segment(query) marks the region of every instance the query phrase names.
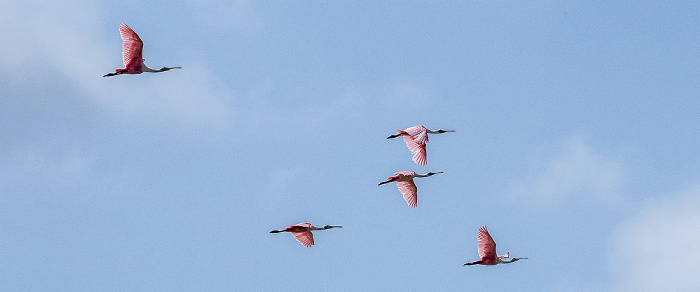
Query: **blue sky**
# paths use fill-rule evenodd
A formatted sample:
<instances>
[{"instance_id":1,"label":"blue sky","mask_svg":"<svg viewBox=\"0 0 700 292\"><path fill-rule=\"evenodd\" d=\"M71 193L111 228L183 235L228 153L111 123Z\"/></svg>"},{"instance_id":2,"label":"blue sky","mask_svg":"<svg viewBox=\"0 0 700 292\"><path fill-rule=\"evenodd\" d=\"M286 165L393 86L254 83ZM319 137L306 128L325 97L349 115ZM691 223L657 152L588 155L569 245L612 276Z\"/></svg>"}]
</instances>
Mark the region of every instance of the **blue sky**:
<instances>
[{"instance_id":1,"label":"blue sky","mask_svg":"<svg viewBox=\"0 0 700 292\"><path fill-rule=\"evenodd\" d=\"M699 99L700 5L696 2L637 1L633 2L419 2L335 1L283 2L215 1L204 4L188 1L75 1L56 3L40 1L0 1L0 167L0 289L10 291L303 291L434 291L507 289L517 291L693 291L699 289L700 201ZM122 66L118 27L123 21L144 39L144 56L149 67L182 66L182 71L107 78L101 76ZM395 131L416 125L458 131L430 137L427 167L415 166L403 141L384 139ZM504 266L461 266L477 259L476 233L485 224L502 252L531 259ZM401 170L446 172L418 181L418 208L408 208L394 184L378 187L376 183ZM315 232L316 245L305 249L288 234L267 233L304 221L317 225L341 225L345 228Z\"/></svg>"}]
</instances>

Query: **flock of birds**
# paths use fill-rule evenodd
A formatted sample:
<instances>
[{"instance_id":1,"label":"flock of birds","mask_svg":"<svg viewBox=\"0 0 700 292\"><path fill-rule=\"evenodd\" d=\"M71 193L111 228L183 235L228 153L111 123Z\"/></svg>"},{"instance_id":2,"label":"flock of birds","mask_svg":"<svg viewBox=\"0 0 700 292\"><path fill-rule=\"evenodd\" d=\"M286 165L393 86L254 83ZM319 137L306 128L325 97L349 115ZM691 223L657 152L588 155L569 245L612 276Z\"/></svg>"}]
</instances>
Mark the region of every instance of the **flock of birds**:
<instances>
[{"instance_id":1,"label":"flock of birds","mask_svg":"<svg viewBox=\"0 0 700 292\"><path fill-rule=\"evenodd\" d=\"M181 67L163 67L159 69L152 69L146 66L142 55L143 43L139 36L129 27L122 23L119 28L120 34L123 41L123 57L124 69L116 69L114 73L107 73L102 77L107 77L124 74L140 74L144 72L150 72L155 73L168 71L172 69L181 69ZM412 160L419 166L425 166L427 162L426 146L429 141L428 134L440 134L448 132L455 132L455 130L431 130L419 125L402 130L398 130L395 134L386 138L388 139L402 137L413 156ZM502 259L509 259L509 253L499 256L496 252L496 245L485 225L479 229L477 237L477 246L480 259L463 265L492 265L512 263L525 258L513 258L507 261ZM395 182L399 190L409 207L413 208L417 206L417 188L413 180L415 178L429 177L443 172L429 172L425 174L417 174L409 170L397 172L385 181L379 183L379 185ZM315 244L312 231L336 228L342 228L342 226L336 226L326 225L322 227L316 227L307 222L290 226L282 230L273 230L269 233L277 233L288 232L292 234L296 240L304 246L309 247Z\"/></svg>"}]
</instances>

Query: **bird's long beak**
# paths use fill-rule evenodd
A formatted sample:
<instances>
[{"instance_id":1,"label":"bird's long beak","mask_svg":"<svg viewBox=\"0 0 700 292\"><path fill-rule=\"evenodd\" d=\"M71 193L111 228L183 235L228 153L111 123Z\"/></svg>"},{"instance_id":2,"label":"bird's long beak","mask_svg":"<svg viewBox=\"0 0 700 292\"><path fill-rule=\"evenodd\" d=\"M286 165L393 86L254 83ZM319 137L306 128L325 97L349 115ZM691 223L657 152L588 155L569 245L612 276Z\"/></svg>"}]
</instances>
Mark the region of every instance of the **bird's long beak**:
<instances>
[{"instance_id":1,"label":"bird's long beak","mask_svg":"<svg viewBox=\"0 0 700 292\"><path fill-rule=\"evenodd\" d=\"M387 139L390 139L395 138L401 135L390 135L392 136L388 136Z\"/></svg>"},{"instance_id":2,"label":"bird's long beak","mask_svg":"<svg viewBox=\"0 0 700 292\"><path fill-rule=\"evenodd\" d=\"M183 67L163 67L159 70L162 71L168 71L172 69L180 69Z\"/></svg>"},{"instance_id":3,"label":"bird's long beak","mask_svg":"<svg viewBox=\"0 0 700 292\"><path fill-rule=\"evenodd\" d=\"M383 185L384 184L392 182L390 181L382 181L384 182L381 182L377 185Z\"/></svg>"},{"instance_id":4,"label":"bird's long beak","mask_svg":"<svg viewBox=\"0 0 700 292\"><path fill-rule=\"evenodd\" d=\"M279 233L282 231L278 230L274 230L270 231L270 233Z\"/></svg>"}]
</instances>

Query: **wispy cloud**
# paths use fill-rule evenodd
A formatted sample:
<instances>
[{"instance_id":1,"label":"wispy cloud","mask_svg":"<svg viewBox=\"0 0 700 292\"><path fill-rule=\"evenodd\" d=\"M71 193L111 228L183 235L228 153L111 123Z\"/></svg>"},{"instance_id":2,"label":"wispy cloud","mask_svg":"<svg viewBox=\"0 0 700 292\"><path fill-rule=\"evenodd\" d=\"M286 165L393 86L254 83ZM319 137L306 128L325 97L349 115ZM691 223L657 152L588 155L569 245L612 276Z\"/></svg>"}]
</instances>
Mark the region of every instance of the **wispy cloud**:
<instances>
[{"instance_id":1,"label":"wispy cloud","mask_svg":"<svg viewBox=\"0 0 700 292\"><path fill-rule=\"evenodd\" d=\"M99 29L102 25L96 16L101 14L100 9L87 1L72 1L58 5L28 2L10 2L0 3L0 23L4 29L0 31L0 38L9 40L0 44L0 54L6 57L0 59L0 73L21 86L28 83L49 81L41 78L70 82L83 92L75 93L89 101L96 101L107 108L130 114L154 115L188 122L223 123L234 113L229 100L236 95L210 79L216 76L207 71L203 65L189 63L185 60L169 61L154 60L153 67L161 65L182 66L186 69L161 73L157 76L120 76L104 79L102 75L121 66L121 54L114 48L122 48L115 26L113 41L108 44L101 41L104 37Z\"/></svg>"},{"instance_id":2,"label":"wispy cloud","mask_svg":"<svg viewBox=\"0 0 700 292\"><path fill-rule=\"evenodd\" d=\"M700 209L700 184L683 193L676 195L665 196L648 204L619 227L613 234L612 242L613 246L610 267L613 274L614 286L620 291L700 291L700 267L697 263L697 259L700 255Z\"/></svg>"},{"instance_id":3,"label":"wispy cloud","mask_svg":"<svg viewBox=\"0 0 700 292\"><path fill-rule=\"evenodd\" d=\"M526 179L517 185L512 192L514 199L524 199L533 200L538 203L562 203L572 199L601 203L612 203L620 200L620 189L623 178L623 168L620 162L596 153L580 138L572 138L566 143L561 151L533 168L534 175Z\"/></svg>"}]
</instances>

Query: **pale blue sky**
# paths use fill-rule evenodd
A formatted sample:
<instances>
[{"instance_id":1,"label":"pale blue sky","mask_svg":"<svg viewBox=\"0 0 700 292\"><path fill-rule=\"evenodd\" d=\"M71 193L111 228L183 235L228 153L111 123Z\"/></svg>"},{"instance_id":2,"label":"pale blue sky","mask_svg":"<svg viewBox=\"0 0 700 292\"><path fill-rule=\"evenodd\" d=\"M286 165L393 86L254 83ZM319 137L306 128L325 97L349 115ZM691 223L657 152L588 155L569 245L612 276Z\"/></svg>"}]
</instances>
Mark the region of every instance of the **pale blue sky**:
<instances>
[{"instance_id":1,"label":"pale blue sky","mask_svg":"<svg viewBox=\"0 0 700 292\"><path fill-rule=\"evenodd\" d=\"M0 202L0 291L427 291L484 290L541 291L698 291L700 228L700 99L700 6L697 2L633 1L623 3L554 1L519 2L229 1L201 4L189 1L0 1ZM149 67L182 66L182 71L102 78L122 65L119 26L123 21L145 40L144 56ZM417 167L403 141L384 139L397 130L417 125L458 131L431 137L427 166ZM506 266L461 266L477 259L476 234L486 224L501 252L530 259ZM418 181L418 208L408 208L394 184L377 186L386 177L403 170L446 172ZM304 221L317 225L341 225L345 228L315 232L316 245L305 249L288 234L267 233Z\"/></svg>"}]
</instances>

